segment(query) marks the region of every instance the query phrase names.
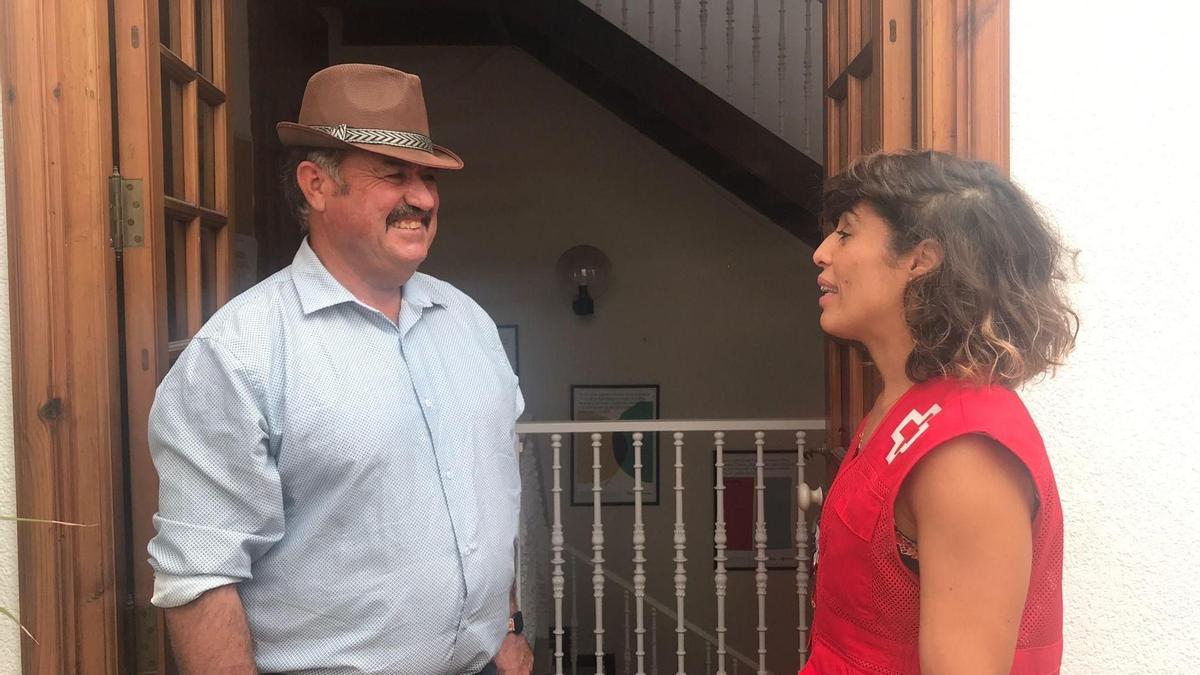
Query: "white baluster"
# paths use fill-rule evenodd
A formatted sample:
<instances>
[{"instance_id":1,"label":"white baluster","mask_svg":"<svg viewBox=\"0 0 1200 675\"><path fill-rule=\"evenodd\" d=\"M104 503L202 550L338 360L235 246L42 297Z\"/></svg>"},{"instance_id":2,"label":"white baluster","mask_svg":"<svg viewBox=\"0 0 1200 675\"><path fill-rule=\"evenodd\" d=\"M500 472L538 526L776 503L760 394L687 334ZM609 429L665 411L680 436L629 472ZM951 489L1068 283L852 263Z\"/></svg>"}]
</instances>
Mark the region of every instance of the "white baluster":
<instances>
[{"instance_id":1,"label":"white baluster","mask_svg":"<svg viewBox=\"0 0 1200 675\"><path fill-rule=\"evenodd\" d=\"M717 671L718 675L725 675L725 659L726 655L725 638L727 630L725 623L725 602L728 578L726 571L726 546L727 542L726 525L724 518L724 473L723 451L725 432L714 432L716 482L714 487L716 510L714 529L714 559L715 563L714 580L716 595Z\"/></svg>"},{"instance_id":2,"label":"white baluster","mask_svg":"<svg viewBox=\"0 0 1200 675\"><path fill-rule=\"evenodd\" d=\"M764 458L765 432L755 432L756 459L755 466L756 472L755 495L755 520L754 543L756 551L755 560L757 561L755 579L758 602L758 644L759 666L758 675L766 675L766 599L767 579L766 556L767 534L765 520L765 505Z\"/></svg>"},{"instance_id":3,"label":"white baluster","mask_svg":"<svg viewBox=\"0 0 1200 675\"><path fill-rule=\"evenodd\" d=\"M812 150L811 142L810 119L808 106L812 65L811 53L812 49L811 35L812 23L812 0L805 0L805 33L802 78L802 121L804 132L804 150L810 154Z\"/></svg>"},{"instance_id":4,"label":"white baluster","mask_svg":"<svg viewBox=\"0 0 1200 675\"><path fill-rule=\"evenodd\" d=\"M643 514L644 487L643 482L643 434L638 432L633 434L634 456L634 527L632 540L634 569L633 578L635 601L635 609L636 673L643 675L645 671L645 636L644 603L646 579L644 565L646 559L644 555L645 545L645 536Z\"/></svg>"},{"instance_id":5,"label":"white baluster","mask_svg":"<svg viewBox=\"0 0 1200 675\"><path fill-rule=\"evenodd\" d=\"M684 518L684 495L682 451L684 434L680 432L674 432L675 458L675 502L676 516L674 532L675 566L674 580L675 584L677 624L676 628L677 640L677 675L685 675L685 663L686 651L685 644L686 630L685 626L686 562L686 534Z\"/></svg>"},{"instance_id":6,"label":"white baluster","mask_svg":"<svg viewBox=\"0 0 1200 675\"><path fill-rule=\"evenodd\" d=\"M630 594L626 589L622 594L624 602L624 617L622 634L623 638L623 673L629 673L631 661L630 626Z\"/></svg>"},{"instance_id":7,"label":"white baluster","mask_svg":"<svg viewBox=\"0 0 1200 675\"><path fill-rule=\"evenodd\" d=\"M604 597L604 536L601 511L602 502L601 469L601 433L592 433L591 437L593 456L593 525L592 529L593 571L592 577L595 613L595 625L594 629L595 643L596 671L597 675L604 673L604 665L603 661L604 651L603 601Z\"/></svg>"},{"instance_id":8,"label":"white baluster","mask_svg":"<svg viewBox=\"0 0 1200 675\"><path fill-rule=\"evenodd\" d=\"M648 46L653 52L655 48L655 0L648 0L648 13L647 17L648 25Z\"/></svg>"},{"instance_id":9,"label":"white baluster","mask_svg":"<svg viewBox=\"0 0 1200 675\"><path fill-rule=\"evenodd\" d=\"M651 666L649 672L653 675L657 675L658 671L657 662L658 651L657 634L658 610L652 604L651 611L651 624L650 628L651 644L650 652L651 658Z\"/></svg>"},{"instance_id":10,"label":"white baluster","mask_svg":"<svg viewBox=\"0 0 1200 675\"><path fill-rule=\"evenodd\" d=\"M564 587L563 562L564 539L562 517L561 495L563 490L561 482L562 470L561 458L562 434L552 434L551 439L552 444L553 502L553 518L551 532L552 566L552 584L554 603L554 627L553 631L555 642L554 654L556 675L563 675L563 608Z\"/></svg>"},{"instance_id":11,"label":"white baluster","mask_svg":"<svg viewBox=\"0 0 1200 675\"><path fill-rule=\"evenodd\" d=\"M525 576L527 571L524 559L524 551L525 543L528 539L528 519L521 518L518 527L519 531L516 544L515 568L515 586L514 591L517 607L523 606L523 594L527 580ZM516 438L515 456L519 474L521 473L521 464L525 441L524 437L518 434ZM522 482L525 477L521 476Z\"/></svg>"},{"instance_id":12,"label":"white baluster","mask_svg":"<svg viewBox=\"0 0 1200 675\"><path fill-rule=\"evenodd\" d=\"M674 36L673 63L679 68L681 45L681 12L682 0L674 0Z\"/></svg>"},{"instance_id":13,"label":"white baluster","mask_svg":"<svg viewBox=\"0 0 1200 675\"><path fill-rule=\"evenodd\" d=\"M580 624L578 610L578 606L579 590L576 582L577 578L577 568L576 559L573 555L569 562L570 568L572 627L572 637L570 643L569 656L572 675L577 675L578 657L578 644L580 636L579 628Z\"/></svg>"},{"instance_id":14,"label":"white baluster","mask_svg":"<svg viewBox=\"0 0 1200 675\"><path fill-rule=\"evenodd\" d=\"M699 18L700 26L700 80L702 84L707 84L707 53L708 49L707 42L708 8L708 4L709 0L700 0Z\"/></svg>"},{"instance_id":15,"label":"white baluster","mask_svg":"<svg viewBox=\"0 0 1200 675\"><path fill-rule=\"evenodd\" d=\"M805 464L806 432L798 430L795 434L797 451L797 505L795 537L797 566L796 579L799 611L798 634L798 641L799 664L803 665L807 659L807 614L809 574L808 567L808 541L806 511L803 494L807 486L805 480Z\"/></svg>"},{"instance_id":16,"label":"white baluster","mask_svg":"<svg viewBox=\"0 0 1200 675\"><path fill-rule=\"evenodd\" d=\"M727 0L726 9L726 98L732 101L733 97L734 63L734 0Z\"/></svg>"},{"instance_id":17,"label":"white baluster","mask_svg":"<svg viewBox=\"0 0 1200 675\"><path fill-rule=\"evenodd\" d=\"M704 641L705 647L705 671L706 675L712 675L712 644L706 640Z\"/></svg>"},{"instance_id":18,"label":"white baluster","mask_svg":"<svg viewBox=\"0 0 1200 675\"><path fill-rule=\"evenodd\" d=\"M758 101L759 71L761 56L761 22L759 8L759 0L753 0L752 23L752 58L751 117L758 120Z\"/></svg>"},{"instance_id":19,"label":"white baluster","mask_svg":"<svg viewBox=\"0 0 1200 675\"><path fill-rule=\"evenodd\" d=\"M779 0L778 63L777 69L778 81L778 100L777 104L778 118L777 123L779 136L783 137L785 132L786 74L786 5L788 0Z\"/></svg>"}]
</instances>

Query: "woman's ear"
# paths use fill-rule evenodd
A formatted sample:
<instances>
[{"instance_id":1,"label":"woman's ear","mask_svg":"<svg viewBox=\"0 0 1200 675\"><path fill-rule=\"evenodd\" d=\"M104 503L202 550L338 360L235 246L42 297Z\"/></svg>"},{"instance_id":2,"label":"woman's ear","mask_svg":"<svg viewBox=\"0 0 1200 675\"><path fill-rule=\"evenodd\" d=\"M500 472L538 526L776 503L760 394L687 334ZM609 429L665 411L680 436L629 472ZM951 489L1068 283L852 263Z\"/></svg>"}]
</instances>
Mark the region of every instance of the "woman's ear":
<instances>
[{"instance_id":1,"label":"woman's ear","mask_svg":"<svg viewBox=\"0 0 1200 675\"><path fill-rule=\"evenodd\" d=\"M931 239L925 239L914 247L909 264L910 277L914 279L924 276L938 267L944 260L944 250L940 243Z\"/></svg>"}]
</instances>

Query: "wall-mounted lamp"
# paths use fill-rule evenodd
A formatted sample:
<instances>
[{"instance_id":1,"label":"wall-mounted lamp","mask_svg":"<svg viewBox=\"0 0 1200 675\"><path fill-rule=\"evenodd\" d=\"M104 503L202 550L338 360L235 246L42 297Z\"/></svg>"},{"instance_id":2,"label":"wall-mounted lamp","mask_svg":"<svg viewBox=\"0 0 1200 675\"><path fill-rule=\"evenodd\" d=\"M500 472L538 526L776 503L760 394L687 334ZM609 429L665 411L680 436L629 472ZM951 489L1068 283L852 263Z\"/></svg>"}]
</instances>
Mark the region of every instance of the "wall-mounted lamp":
<instances>
[{"instance_id":1,"label":"wall-mounted lamp","mask_svg":"<svg viewBox=\"0 0 1200 675\"><path fill-rule=\"evenodd\" d=\"M578 245L567 250L560 257L555 268L560 283L573 299L572 307L576 315L587 316L594 313L594 302L607 288L611 267L609 260L605 254L597 248L589 245Z\"/></svg>"}]
</instances>

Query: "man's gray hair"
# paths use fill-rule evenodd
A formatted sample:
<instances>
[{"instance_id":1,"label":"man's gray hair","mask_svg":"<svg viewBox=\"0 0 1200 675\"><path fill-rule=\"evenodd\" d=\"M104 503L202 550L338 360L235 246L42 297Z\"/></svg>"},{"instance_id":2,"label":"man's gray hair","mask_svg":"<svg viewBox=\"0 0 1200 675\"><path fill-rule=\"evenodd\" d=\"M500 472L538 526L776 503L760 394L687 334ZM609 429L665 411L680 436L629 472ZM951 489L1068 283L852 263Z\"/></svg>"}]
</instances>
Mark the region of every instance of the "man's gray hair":
<instances>
[{"instance_id":1,"label":"man's gray hair","mask_svg":"<svg viewBox=\"0 0 1200 675\"><path fill-rule=\"evenodd\" d=\"M322 148L295 147L291 149L286 157L280 178L285 200L302 233L307 234L309 226L309 215L310 207L304 194L299 187L296 176L297 166L304 161L312 162L328 173L338 189L337 194L347 194L350 188L342 179L340 172L341 164L347 154L345 150Z\"/></svg>"}]
</instances>

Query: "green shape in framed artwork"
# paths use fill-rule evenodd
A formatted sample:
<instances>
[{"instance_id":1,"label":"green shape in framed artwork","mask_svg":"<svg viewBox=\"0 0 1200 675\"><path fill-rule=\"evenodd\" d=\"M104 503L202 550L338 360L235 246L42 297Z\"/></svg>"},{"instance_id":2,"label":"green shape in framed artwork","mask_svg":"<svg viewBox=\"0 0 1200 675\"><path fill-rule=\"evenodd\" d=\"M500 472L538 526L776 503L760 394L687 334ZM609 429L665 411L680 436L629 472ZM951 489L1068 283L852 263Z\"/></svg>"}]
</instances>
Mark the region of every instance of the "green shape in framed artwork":
<instances>
[{"instance_id":1,"label":"green shape in framed artwork","mask_svg":"<svg viewBox=\"0 0 1200 675\"><path fill-rule=\"evenodd\" d=\"M576 385L571 388L572 421L612 421L653 420L659 417L658 385ZM601 502L607 504L633 504L635 496L635 456L634 432L602 433L600 440L598 470ZM572 504L592 504L595 497L593 489L595 455L589 433L577 433L572 436ZM644 431L642 446L642 503L649 505L657 504L659 471L657 433Z\"/></svg>"},{"instance_id":2,"label":"green shape in framed artwork","mask_svg":"<svg viewBox=\"0 0 1200 675\"><path fill-rule=\"evenodd\" d=\"M612 448L612 455L617 466L632 480L635 474L635 459L636 455L633 436L632 432L613 433ZM643 478L656 475L657 443L657 434L644 434L642 450L642 472ZM650 401L639 401L621 413L620 420L649 420L654 419L654 403Z\"/></svg>"}]
</instances>

